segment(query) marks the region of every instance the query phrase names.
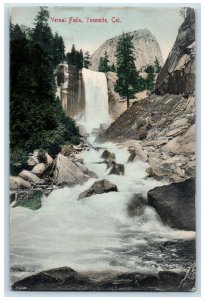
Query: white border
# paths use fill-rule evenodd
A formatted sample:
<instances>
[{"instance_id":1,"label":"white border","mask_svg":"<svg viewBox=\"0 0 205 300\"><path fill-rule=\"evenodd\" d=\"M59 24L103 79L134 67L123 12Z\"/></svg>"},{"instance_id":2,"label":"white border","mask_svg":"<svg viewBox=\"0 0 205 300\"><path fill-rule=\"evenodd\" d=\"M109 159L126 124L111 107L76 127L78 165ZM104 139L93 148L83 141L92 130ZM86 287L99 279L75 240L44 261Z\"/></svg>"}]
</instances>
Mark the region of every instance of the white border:
<instances>
[{"instance_id":1,"label":"white border","mask_svg":"<svg viewBox=\"0 0 205 300\"><path fill-rule=\"evenodd\" d=\"M173 299L173 295L175 299L185 299L189 298L200 299L205 299L205 286L203 283L205 280L204 272L205 266L205 261L203 253L205 253L204 240L204 225L205 201L203 183L202 181L204 177L204 170L203 166L205 167L203 155L204 151L204 137L201 135L201 149L198 150L198 156L201 150L201 157L198 157L198 180L200 183L200 172L202 180L201 207L197 213L197 219L202 221L201 226L201 254L202 252L201 261L201 272L202 278L201 283L201 296L190 293L186 296L182 293L176 296L169 293L169 297L165 296L164 293L153 293L149 292L149 296L144 297L142 293L133 292L127 293L117 293L113 292L105 293L80 293L76 292L70 293L64 292L66 293L56 292L56 298L45 292L39 293L34 293L31 297L37 297L41 299L49 299L51 298L58 299L62 297L67 297L71 299L80 299L82 296L86 298L97 298L99 297L109 299L115 297L119 298L136 297L140 300L158 297L164 299ZM1 45L0 50L1 54L0 67L0 81L1 85L0 94L0 115L1 113L0 122L0 129L2 141L0 149L1 167L1 184L0 191L6 192L4 182L4 177L7 182L8 166L4 164L4 158L8 158L8 149L3 147L4 135L8 141L8 132L4 130L4 125L8 125L7 117L5 114L4 105L8 99L4 99L4 92L8 87L8 76L4 76L7 72L4 73L4 64L6 62L5 58L9 56L6 52L4 57L4 48L2 44L4 33L4 4L21 5L19 4L25 5L29 2L25 0L19 1L8 1L4 0L0 2L0 19ZM156 1L149 1L143 0L143 4L136 0L126 3L125 0L112 1L106 0L100 3L97 1L73 1L69 3L65 0L61 0L60 4L71 5L73 6L78 5L119 5L139 5L144 6L148 4L151 6L156 6L156 4L167 5L195 4L200 3L202 14L205 14L205 2L201 0L196 1L192 0L182 1L164 1L160 0ZM8 198L4 198L5 192L0 199L0 211L1 215L0 220L1 229L0 252L0 299L8 298L15 299L19 299L19 297L23 297L25 299L31 299L27 292L23 296L22 292L18 297L9 296L4 294L4 258L7 264L8 257L4 256L4 217L8 219L8 215L4 216L4 201L7 206ZM204 89L205 84L203 84L205 64L203 51L205 52L204 46L205 26L204 15L202 15L201 32L201 58L201 83L202 81L201 90L201 121L200 118L200 111L198 111L198 125L199 127L201 122L201 130L203 135L204 109L205 96ZM36 5L51 4L60 5L56 1L52 0L48 1L32 0L28 3L33 6ZM198 144L200 141L200 128L197 129L198 139ZM9 42L6 38L5 43ZM197 196L201 196L199 192ZM199 75L197 78L200 81ZM198 90L198 97L200 95ZM8 63L5 66L8 67Z\"/></svg>"}]
</instances>

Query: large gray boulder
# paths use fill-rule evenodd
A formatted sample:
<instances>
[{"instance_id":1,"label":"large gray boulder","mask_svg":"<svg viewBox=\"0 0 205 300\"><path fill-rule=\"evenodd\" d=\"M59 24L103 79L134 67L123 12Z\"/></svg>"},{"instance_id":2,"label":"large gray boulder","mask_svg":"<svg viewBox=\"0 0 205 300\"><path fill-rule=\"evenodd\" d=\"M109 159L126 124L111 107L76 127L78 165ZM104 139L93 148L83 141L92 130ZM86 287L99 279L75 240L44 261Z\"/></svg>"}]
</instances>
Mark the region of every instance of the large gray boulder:
<instances>
[{"instance_id":1,"label":"large gray boulder","mask_svg":"<svg viewBox=\"0 0 205 300\"><path fill-rule=\"evenodd\" d=\"M39 163L35 165L31 171L33 174L40 175L45 171L46 167L47 166L43 163Z\"/></svg>"},{"instance_id":2,"label":"large gray boulder","mask_svg":"<svg viewBox=\"0 0 205 300\"><path fill-rule=\"evenodd\" d=\"M99 194L111 192L117 192L118 190L116 185L112 183L107 180L100 180L98 181L97 181L87 190L83 192L79 195L79 199L86 198L84 197L89 197L95 194Z\"/></svg>"},{"instance_id":3,"label":"large gray boulder","mask_svg":"<svg viewBox=\"0 0 205 300\"><path fill-rule=\"evenodd\" d=\"M32 184L38 184L43 183L43 180L41 179L36 175L29 171L25 170L24 170L18 175L25 180L30 182Z\"/></svg>"},{"instance_id":4,"label":"large gray boulder","mask_svg":"<svg viewBox=\"0 0 205 300\"><path fill-rule=\"evenodd\" d=\"M164 224L176 229L186 230L191 231L195 231L195 180L191 178L183 182L177 183L173 183L169 185L154 188L148 192L148 205L149 205L155 208Z\"/></svg>"},{"instance_id":5,"label":"large gray boulder","mask_svg":"<svg viewBox=\"0 0 205 300\"><path fill-rule=\"evenodd\" d=\"M54 173L54 180L57 186L58 185L69 185L71 186L76 184L80 184L88 180L90 177L82 172L82 168L81 170L70 158L61 154L58 154L56 161L56 167Z\"/></svg>"},{"instance_id":6,"label":"large gray boulder","mask_svg":"<svg viewBox=\"0 0 205 300\"><path fill-rule=\"evenodd\" d=\"M10 190L23 189L28 189L32 186L31 185L29 182L18 176L10 176L9 180Z\"/></svg>"}]
</instances>

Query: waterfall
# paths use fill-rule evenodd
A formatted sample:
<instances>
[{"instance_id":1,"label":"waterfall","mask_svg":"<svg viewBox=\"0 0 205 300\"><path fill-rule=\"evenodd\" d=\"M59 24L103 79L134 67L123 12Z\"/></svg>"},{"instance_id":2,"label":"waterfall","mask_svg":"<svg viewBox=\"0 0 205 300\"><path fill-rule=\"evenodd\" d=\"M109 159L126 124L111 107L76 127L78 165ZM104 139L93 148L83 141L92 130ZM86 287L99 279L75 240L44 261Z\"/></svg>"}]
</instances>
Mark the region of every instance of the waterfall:
<instances>
[{"instance_id":1,"label":"waterfall","mask_svg":"<svg viewBox=\"0 0 205 300\"><path fill-rule=\"evenodd\" d=\"M97 72L93 71L83 68L82 72L85 89L85 114L84 125L86 128L87 132L91 132L95 128L99 128L100 124L109 124L110 120L108 112L108 95L107 82L105 74L101 72Z\"/></svg>"}]
</instances>

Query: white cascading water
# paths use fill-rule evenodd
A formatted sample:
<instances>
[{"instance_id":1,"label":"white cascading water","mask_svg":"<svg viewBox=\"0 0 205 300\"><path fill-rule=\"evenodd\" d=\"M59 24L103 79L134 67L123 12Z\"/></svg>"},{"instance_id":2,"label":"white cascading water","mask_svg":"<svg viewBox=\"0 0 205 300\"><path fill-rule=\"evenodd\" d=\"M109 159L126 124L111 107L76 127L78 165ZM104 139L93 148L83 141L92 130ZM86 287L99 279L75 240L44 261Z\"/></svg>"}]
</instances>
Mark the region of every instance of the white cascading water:
<instances>
[{"instance_id":1,"label":"white cascading water","mask_svg":"<svg viewBox=\"0 0 205 300\"><path fill-rule=\"evenodd\" d=\"M140 272L153 273L163 269L172 268L172 270L181 268L186 265L189 260L185 255L184 260L176 255L175 243L169 250L163 250L162 244L168 241L182 241L186 242L194 239L195 233L171 229L163 225L159 219L155 210L147 206L142 216L130 217L127 211L128 205L133 193L141 193L146 196L147 191L162 183L146 176L147 163L137 160L131 163L127 163L129 154L125 148L120 148L111 142L100 145L96 144L99 150L94 147L88 151L84 151L84 164L98 175L97 179L92 179L81 185L54 190L48 197L43 197L42 206L38 211L33 211L23 207L11 207L10 218L10 245L12 282L13 282L43 270L47 270L56 267L68 266L78 271L93 274L111 274L117 272ZM101 73L91 71L83 69L86 93L86 119L90 129L108 121L108 107L105 111L103 105L107 106L107 95L105 91L105 80ZM94 181L105 178L118 186L118 192L112 192L105 194L95 195L78 201L79 194L89 188ZM99 164L104 148L116 154L116 161L125 165L125 176L110 175L105 164ZM105 103L100 105L99 101ZM93 139L91 135L90 142Z\"/></svg>"},{"instance_id":2,"label":"white cascading water","mask_svg":"<svg viewBox=\"0 0 205 300\"><path fill-rule=\"evenodd\" d=\"M99 128L100 124L109 124L110 120L108 112L108 97L107 80L105 74L101 72L97 72L83 68L82 72L85 90L85 97L86 101L85 106L85 117L84 124L87 132L91 132L95 128Z\"/></svg>"}]
</instances>

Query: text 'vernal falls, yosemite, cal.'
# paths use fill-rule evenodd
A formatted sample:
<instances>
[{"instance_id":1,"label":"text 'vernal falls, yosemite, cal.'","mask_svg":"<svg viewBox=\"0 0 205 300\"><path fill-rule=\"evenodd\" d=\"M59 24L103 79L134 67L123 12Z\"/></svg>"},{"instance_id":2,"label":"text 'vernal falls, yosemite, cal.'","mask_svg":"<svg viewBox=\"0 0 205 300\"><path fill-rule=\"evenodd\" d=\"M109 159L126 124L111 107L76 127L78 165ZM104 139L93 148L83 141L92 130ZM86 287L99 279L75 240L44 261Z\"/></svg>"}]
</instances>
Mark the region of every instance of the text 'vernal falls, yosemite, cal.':
<instances>
[{"instance_id":1,"label":"text 'vernal falls, yosemite, cal.'","mask_svg":"<svg viewBox=\"0 0 205 300\"><path fill-rule=\"evenodd\" d=\"M16 6L10 8L10 237L10 278L11 290L25 291L194 291L196 274L195 235L195 81L195 10L190 7L158 7L70 7Z\"/></svg>"}]
</instances>

